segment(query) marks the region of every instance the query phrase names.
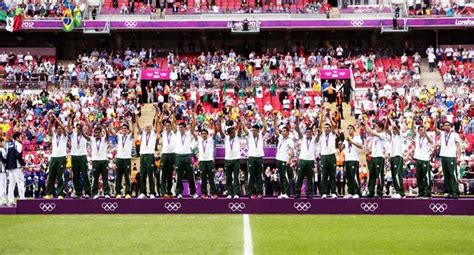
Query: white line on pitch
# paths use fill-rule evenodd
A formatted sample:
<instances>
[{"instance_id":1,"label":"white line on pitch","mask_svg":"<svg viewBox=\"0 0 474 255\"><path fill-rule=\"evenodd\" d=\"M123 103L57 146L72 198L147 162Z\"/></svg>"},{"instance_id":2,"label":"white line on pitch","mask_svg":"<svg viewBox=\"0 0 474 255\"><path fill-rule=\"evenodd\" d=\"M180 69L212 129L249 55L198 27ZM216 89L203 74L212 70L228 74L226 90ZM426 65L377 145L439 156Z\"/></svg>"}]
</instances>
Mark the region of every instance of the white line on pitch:
<instances>
[{"instance_id":1,"label":"white line on pitch","mask_svg":"<svg viewBox=\"0 0 474 255\"><path fill-rule=\"evenodd\" d=\"M252 239L250 222L248 214L243 214L243 220L244 228L243 232L244 236L244 255L253 255L253 246Z\"/></svg>"}]
</instances>

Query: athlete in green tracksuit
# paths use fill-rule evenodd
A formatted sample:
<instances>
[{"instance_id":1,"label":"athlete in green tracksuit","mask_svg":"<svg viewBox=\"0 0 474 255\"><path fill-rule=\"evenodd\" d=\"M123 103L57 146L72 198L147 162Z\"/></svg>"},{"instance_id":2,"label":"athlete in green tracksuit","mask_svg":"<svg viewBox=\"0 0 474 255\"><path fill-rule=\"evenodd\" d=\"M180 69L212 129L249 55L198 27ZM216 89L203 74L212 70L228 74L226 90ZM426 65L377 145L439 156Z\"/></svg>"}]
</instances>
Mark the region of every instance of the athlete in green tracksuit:
<instances>
[{"instance_id":1,"label":"athlete in green tracksuit","mask_svg":"<svg viewBox=\"0 0 474 255\"><path fill-rule=\"evenodd\" d=\"M141 193L138 198L146 198L147 188L146 182L148 177L149 188L149 192L148 194L150 198L155 198L156 193L155 190L155 184L154 180L155 170L155 150L157 139L157 133L159 120L159 116L158 111L155 115L155 124L156 126L155 130L151 125L146 125L144 132L141 128L137 120L137 127L139 132L141 136L140 153L140 187Z\"/></svg>"},{"instance_id":2,"label":"athlete in green tracksuit","mask_svg":"<svg viewBox=\"0 0 474 255\"><path fill-rule=\"evenodd\" d=\"M441 164L443 171L445 191L447 198L454 199L459 198L459 173L457 168L457 164L460 158L461 152L460 143L460 139L458 134L452 130L452 123L445 121L442 127L442 130L438 129L438 122L436 122L435 127L436 132L440 137L440 150Z\"/></svg>"},{"instance_id":3,"label":"athlete in green tracksuit","mask_svg":"<svg viewBox=\"0 0 474 255\"><path fill-rule=\"evenodd\" d=\"M342 149L344 150L345 160L344 165L346 173L346 177L348 186L348 194L343 198L360 198L361 194L360 186L359 171L359 153L362 148L363 150L363 144L362 140L359 135L355 135L355 129L353 125L349 125L347 128L348 132L348 135L342 145Z\"/></svg>"},{"instance_id":4,"label":"athlete in green tracksuit","mask_svg":"<svg viewBox=\"0 0 474 255\"><path fill-rule=\"evenodd\" d=\"M418 132L415 138L415 148L413 157L415 160L416 175L418 190L418 198L431 198L431 189L432 185L431 176L431 169L430 160L431 158L430 151L433 141L427 133L423 125L417 127Z\"/></svg>"},{"instance_id":5,"label":"athlete in green tracksuit","mask_svg":"<svg viewBox=\"0 0 474 255\"><path fill-rule=\"evenodd\" d=\"M68 138L66 134L66 130L62 123L59 121L52 111L48 113L50 120L48 124L48 133L52 138L52 148L47 181L47 193L44 199L51 199L53 196L55 185L57 179L57 192L56 194L58 199L63 199L63 191L64 173L66 165L67 146ZM56 124L58 128L52 128Z\"/></svg>"},{"instance_id":6,"label":"athlete in green tracksuit","mask_svg":"<svg viewBox=\"0 0 474 255\"><path fill-rule=\"evenodd\" d=\"M175 151L176 129L174 117L171 118L171 120L167 119L163 119L164 117L162 114L158 124L160 125L159 129L161 133L161 137L160 141L161 145L160 177L160 193L163 198L168 198L173 196L171 192L172 186L172 177L174 169L175 159Z\"/></svg>"},{"instance_id":7,"label":"athlete in green tracksuit","mask_svg":"<svg viewBox=\"0 0 474 255\"><path fill-rule=\"evenodd\" d=\"M335 124L328 121L324 123L322 120L322 114L321 119L320 125L323 130L322 134L320 138L321 158L321 176L322 198L326 198L327 196L331 195L332 198L337 198L336 189L336 140L338 135L335 130Z\"/></svg>"},{"instance_id":8,"label":"athlete in green tracksuit","mask_svg":"<svg viewBox=\"0 0 474 255\"><path fill-rule=\"evenodd\" d=\"M175 159L175 165L177 176L176 190L177 198L183 198L183 179L187 178L189 185L190 196L193 198L198 198L198 195L196 193L195 179L192 167L192 159L191 144L193 137L196 138L195 129L195 119L193 116L191 125L189 130L184 122L179 123L178 127L178 131L175 137L175 148L174 148L176 156Z\"/></svg>"},{"instance_id":9,"label":"athlete in green tracksuit","mask_svg":"<svg viewBox=\"0 0 474 255\"><path fill-rule=\"evenodd\" d=\"M263 198L263 159L264 155L263 142L263 138L267 131L267 125L265 116L263 114L262 118L262 122L261 126L257 124L252 125L250 132L248 130L245 121L242 126L243 134L247 139L248 149L248 159L247 163L248 175L248 195L252 198Z\"/></svg>"},{"instance_id":10,"label":"athlete in green tracksuit","mask_svg":"<svg viewBox=\"0 0 474 255\"><path fill-rule=\"evenodd\" d=\"M404 176L403 167L403 152L404 154L403 148L404 144L403 143L403 138L399 127L397 123L392 123L390 132L391 132L390 166L393 183L396 194L392 195L392 199L393 198L397 199L405 197L405 194L403 184L403 174Z\"/></svg>"},{"instance_id":11,"label":"athlete in green tracksuit","mask_svg":"<svg viewBox=\"0 0 474 255\"><path fill-rule=\"evenodd\" d=\"M109 133L107 128L103 128L97 125L93 132L93 134L90 138L91 153L92 165L93 181L92 190L92 195L94 199L99 199L99 177L102 176L103 189L103 193L106 198L110 198L110 189L108 181L108 161L107 150L109 138ZM88 129L88 135L92 134L92 127L90 123L87 118L85 118ZM105 135L103 134L105 130Z\"/></svg>"},{"instance_id":12,"label":"athlete in green tracksuit","mask_svg":"<svg viewBox=\"0 0 474 255\"><path fill-rule=\"evenodd\" d=\"M117 135L117 152L115 161L116 165L116 185L115 189L116 193L116 198L122 198L122 179L125 178L125 198L130 200L131 196L131 188L130 183L131 169L132 147L134 143L134 137L135 129L133 123L131 122L131 118L128 118L128 123L130 124L124 123L121 124L121 130L117 133L110 125L109 131L111 135ZM132 127L130 132L130 126Z\"/></svg>"},{"instance_id":13,"label":"athlete in green tracksuit","mask_svg":"<svg viewBox=\"0 0 474 255\"><path fill-rule=\"evenodd\" d=\"M242 132L240 119L236 127L232 126L227 129L227 135L225 135L221 128L219 129L220 135L224 139L225 153L225 170L226 182L227 198L239 198L241 194L241 191L239 179L240 172L241 146L241 134ZM219 125L221 127L223 118L221 114Z\"/></svg>"},{"instance_id":14,"label":"athlete in green tracksuit","mask_svg":"<svg viewBox=\"0 0 474 255\"><path fill-rule=\"evenodd\" d=\"M371 159L369 165L369 180L368 187L369 191L368 198L373 198L375 195L375 191L376 181L378 178L377 193L377 197L382 199L383 195L384 173L385 162L384 164L384 145L386 141L386 135L384 130L385 124L379 121L375 125L375 130L373 130L363 123L362 124L364 127L366 132L372 137L371 148Z\"/></svg>"},{"instance_id":15,"label":"athlete in green tracksuit","mask_svg":"<svg viewBox=\"0 0 474 255\"><path fill-rule=\"evenodd\" d=\"M199 163L199 167L201 174L201 198L205 200L208 196L208 184L209 182L210 194L213 198L217 198L217 191L215 183L215 171L214 162L215 144L215 140L217 132L216 124L213 136L209 136L209 131L205 129L202 129L198 138Z\"/></svg>"},{"instance_id":16,"label":"athlete in green tracksuit","mask_svg":"<svg viewBox=\"0 0 474 255\"><path fill-rule=\"evenodd\" d=\"M306 191L307 198L312 198L314 195L314 187L313 183L314 177L315 159L315 155L317 146L317 142L320 137L320 130L318 131L318 135L314 137L314 127L310 126L305 128L305 136L300 129L300 124L297 120L295 128L298 134L299 138L301 142L296 184L295 191L295 198L300 198L303 181L306 176L307 180Z\"/></svg>"}]
</instances>

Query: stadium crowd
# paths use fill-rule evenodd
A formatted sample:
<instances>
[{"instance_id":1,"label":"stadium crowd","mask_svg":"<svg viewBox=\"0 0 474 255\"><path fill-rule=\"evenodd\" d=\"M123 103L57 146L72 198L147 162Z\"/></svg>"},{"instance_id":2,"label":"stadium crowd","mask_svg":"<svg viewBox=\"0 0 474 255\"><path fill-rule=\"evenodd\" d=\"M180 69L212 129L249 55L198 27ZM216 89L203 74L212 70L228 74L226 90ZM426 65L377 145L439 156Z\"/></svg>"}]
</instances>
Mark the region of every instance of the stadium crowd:
<instances>
[{"instance_id":1,"label":"stadium crowd","mask_svg":"<svg viewBox=\"0 0 474 255\"><path fill-rule=\"evenodd\" d=\"M392 195L395 199L408 194L428 197L433 193L445 193L454 198L462 194L472 194L473 160L472 156L474 125L471 87L469 82L453 84L445 90L410 84L396 88L375 82L365 95L355 95L343 80L333 83L318 80L319 67L349 67L358 72L375 70L377 59L392 55L383 51L363 51L358 48L340 47L322 48L307 55L303 47L293 49L295 54L281 54L274 49L260 54L251 52L247 58L231 50L183 56L173 52L159 58L159 51L126 49L122 52L93 51L78 57L77 61L66 66L26 54L0 54L0 79L20 82L14 93L3 93L0 126L4 161L0 182L2 203L14 203L14 194L50 198L54 196L90 197L109 196L167 197L183 195L183 179L188 179L190 195L197 197L194 175L199 177L202 197L223 195L228 196L300 196L302 185L308 196L317 195L328 196L345 195L347 185L348 197ZM71 81L68 87L49 87L38 94L20 84L26 82L24 71L37 70L45 74L41 81ZM171 69L170 82L149 83L139 87L139 71L142 66ZM140 116L142 103L156 103L155 121L142 129L135 119ZM276 163L262 168L263 145L273 146L276 151ZM213 166L215 143L220 147L223 140L225 149L225 165ZM249 166L240 165L240 146L249 150ZM341 129L344 117L349 115L356 119L346 129ZM278 103L262 103L267 95L278 97ZM401 68L408 67L408 56L399 57ZM141 158L139 168L131 162L132 156ZM323 102L337 105L331 112ZM452 146L454 154L446 153L447 143ZM379 178L377 195L375 191L375 174ZM445 50L440 61L450 60ZM343 110L344 100L350 107L350 112ZM122 177L127 186L122 191ZM412 57L415 64L418 60L415 53ZM21 75L11 75L12 69ZM5 196L8 182L8 202Z\"/></svg>"},{"instance_id":2,"label":"stadium crowd","mask_svg":"<svg viewBox=\"0 0 474 255\"><path fill-rule=\"evenodd\" d=\"M389 51L380 49L366 50L353 46L321 47L308 54L304 45L299 45L286 54L282 54L275 49L260 53L253 51L246 55L237 54L231 49L227 52L219 51L196 54L177 54L171 50L165 57L163 52L152 48L148 49L132 50L128 48L123 51L115 51L95 50L78 56L76 62L67 64L57 63L54 57L48 56L32 56L29 52L16 54L4 52L0 52L0 79L6 81L7 87L11 84L22 84L42 82L48 82L77 81L81 84L90 84L96 81L103 83L114 81L126 83L137 81L142 67L152 68L171 69L171 84L186 82L210 85L217 82L226 83L239 83L240 87L258 83L274 83L278 86L306 88L312 87L319 79L320 69L328 69L347 68L352 69L357 83L372 86L376 83L403 86L419 81L420 68L419 63L421 56L414 52L409 56L395 56ZM190 50L193 51L194 46L190 45Z\"/></svg>"}]
</instances>

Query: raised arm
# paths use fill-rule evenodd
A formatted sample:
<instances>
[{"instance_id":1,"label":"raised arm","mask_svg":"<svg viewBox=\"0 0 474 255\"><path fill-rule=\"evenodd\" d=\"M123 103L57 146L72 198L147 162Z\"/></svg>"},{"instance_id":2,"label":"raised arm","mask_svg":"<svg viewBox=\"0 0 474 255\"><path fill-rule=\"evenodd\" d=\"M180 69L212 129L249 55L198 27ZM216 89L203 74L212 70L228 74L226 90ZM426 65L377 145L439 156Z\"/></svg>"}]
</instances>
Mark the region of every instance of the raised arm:
<instances>
[{"instance_id":1,"label":"raised arm","mask_svg":"<svg viewBox=\"0 0 474 255\"><path fill-rule=\"evenodd\" d=\"M214 132L212 137L215 141L216 139L217 133L219 133L218 127L217 123L219 122L215 120L213 120L214 130Z\"/></svg>"},{"instance_id":2,"label":"raised arm","mask_svg":"<svg viewBox=\"0 0 474 255\"><path fill-rule=\"evenodd\" d=\"M113 127L112 125L112 121L109 125L108 130L109 128L109 135L116 136L116 132Z\"/></svg>"},{"instance_id":3,"label":"raised arm","mask_svg":"<svg viewBox=\"0 0 474 255\"><path fill-rule=\"evenodd\" d=\"M303 135L300 129L300 125L299 120L300 119L296 118L296 122L295 129L298 135L299 139L302 139L303 137Z\"/></svg>"},{"instance_id":4,"label":"raised arm","mask_svg":"<svg viewBox=\"0 0 474 255\"><path fill-rule=\"evenodd\" d=\"M392 129L391 129L394 134L398 135L402 134L401 133L400 129L396 123L392 123L391 121L391 125Z\"/></svg>"},{"instance_id":5,"label":"raised arm","mask_svg":"<svg viewBox=\"0 0 474 255\"><path fill-rule=\"evenodd\" d=\"M195 140L196 139L197 141L198 137L196 133L195 126L196 128L196 118L195 114L193 114L189 117L191 117L191 121L190 130L191 133Z\"/></svg>"},{"instance_id":6,"label":"raised arm","mask_svg":"<svg viewBox=\"0 0 474 255\"><path fill-rule=\"evenodd\" d=\"M105 132L105 136L106 140L108 140L110 136L110 133L108 128L106 127L103 128Z\"/></svg>"},{"instance_id":7,"label":"raised arm","mask_svg":"<svg viewBox=\"0 0 474 255\"><path fill-rule=\"evenodd\" d=\"M90 141L90 135L86 134L88 133L84 131L84 128L83 128L79 131L83 137L88 141Z\"/></svg>"},{"instance_id":8,"label":"raised arm","mask_svg":"<svg viewBox=\"0 0 474 255\"><path fill-rule=\"evenodd\" d=\"M54 119L57 123L63 130L67 132L67 129L66 128L57 117L53 114L54 115L52 115Z\"/></svg>"},{"instance_id":9,"label":"raised arm","mask_svg":"<svg viewBox=\"0 0 474 255\"><path fill-rule=\"evenodd\" d=\"M87 132L86 132L88 136L92 136L93 132L92 126L90 122L88 117L86 117L88 116L84 117L86 126L87 128Z\"/></svg>"},{"instance_id":10,"label":"raised arm","mask_svg":"<svg viewBox=\"0 0 474 255\"><path fill-rule=\"evenodd\" d=\"M267 132L267 122L265 114L262 114L262 135L266 134Z\"/></svg>"},{"instance_id":11,"label":"raised arm","mask_svg":"<svg viewBox=\"0 0 474 255\"><path fill-rule=\"evenodd\" d=\"M349 143L353 145L359 149L363 149L363 144L355 142L349 137L351 136L347 136L347 138L346 138L348 142Z\"/></svg>"},{"instance_id":12,"label":"raised arm","mask_svg":"<svg viewBox=\"0 0 474 255\"><path fill-rule=\"evenodd\" d=\"M381 139L381 136L370 128L371 127L367 127L369 126L365 124L364 127L365 130L369 135L374 136Z\"/></svg>"},{"instance_id":13,"label":"raised arm","mask_svg":"<svg viewBox=\"0 0 474 255\"><path fill-rule=\"evenodd\" d=\"M131 138L133 138L134 140L135 136L135 126L131 118L129 120L129 124L131 127ZM138 120L136 122L138 125Z\"/></svg>"},{"instance_id":14,"label":"raised arm","mask_svg":"<svg viewBox=\"0 0 474 255\"><path fill-rule=\"evenodd\" d=\"M319 141L321 136L323 132L322 133L323 127L323 113L320 112L318 115L319 115L318 119L318 123L319 125L317 126L315 125L317 133L316 140L317 141ZM314 125L316 121L316 119L315 118L313 121Z\"/></svg>"},{"instance_id":15,"label":"raised arm","mask_svg":"<svg viewBox=\"0 0 474 255\"><path fill-rule=\"evenodd\" d=\"M155 115L155 131L157 134L161 131L160 128L161 126L160 124L161 120L160 122L161 118L160 115L161 115L158 111L158 107L157 109L156 107L157 111Z\"/></svg>"},{"instance_id":16,"label":"raised arm","mask_svg":"<svg viewBox=\"0 0 474 255\"><path fill-rule=\"evenodd\" d=\"M435 121L434 126L434 130L437 136L438 135L442 132L441 131L438 127L439 123L439 118L436 118Z\"/></svg>"},{"instance_id":17,"label":"raised arm","mask_svg":"<svg viewBox=\"0 0 474 255\"><path fill-rule=\"evenodd\" d=\"M223 116L221 115L220 114L219 119L217 123L219 127L219 129L218 127L219 133L222 139L224 139L225 135L222 129L222 120Z\"/></svg>"},{"instance_id":18,"label":"raised arm","mask_svg":"<svg viewBox=\"0 0 474 255\"><path fill-rule=\"evenodd\" d=\"M338 135L336 128L337 127L337 123L331 118L330 117L331 127L331 131L333 134Z\"/></svg>"},{"instance_id":19,"label":"raised arm","mask_svg":"<svg viewBox=\"0 0 474 255\"><path fill-rule=\"evenodd\" d=\"M138 119L136 119L136 126L138 130L138 133L141 134L142 132L142 130L139 124L139 123ZM139 115L135 115L135 117L138 118L138 116ZM133 126L133 123L132 124Z\"/></svg>"},{"instance_id":20,"label":"raised arm","mask_svg":"<svg viewBox=\"0 0 474 255\"><path fill-rule=\"evenodd\" d=\"M69 118L67 126L67 129L64 130L70 135L73 133L73 117L71 118Z\"/></svg>"},{"instance_id":21,"label":"raised arm","mask_svg":"<svg viewBox=\"0 0 474 255\"><path fill-rule=\"evenodd\" d=\"M176 119L174 114L172 114L171 119L171 129L172 129L175 134L177 130L176 122Z\"/></svg>"},{"instance_id":22,"label":"raised arm","mask_svg":"<svg viewBox=\"0 0 474 255\"><path fill-rule=\"evenodd\" d=\"M287 162L285 163L289 166L290 165L292 160L293 160L295 153L293 146L292 149L291 147L289 151L290 155L289 153L289 158Z\"/></svg>"},{"instance_id":23,"label":"raised arm","mask_svg":"<svg viewBox=\"0 0 474 255\"><path fill-rule=\"evenodd\" d=\"M249 132L248 132L246 119L244 117L242 121L243 122L240 129L239 130L240 134L244 136L247 136Z\"/></svg>"},{"instance_id":24,"label":"raised arm","mask_svg":"<svg viewBox=\"0 0 474 255\"><path fill-rule=\"evenodd\" d=\"M53 115L53 112L49 112L48 115L49 119L50 119L48 123L47 132L48 135L50 136L54 135L53 134L52 130L53 122L55 122L55 120L52 115Z\"/></svg>"},{"instance_id":25,"label":"raised arm","mask_svg":"<svg viewBox=\"0 0 474 255\"><path fill-rule=\"evenodd\" d=\"M274 131L277 138L278 138L280 134L278 124L277 126L276 118L278 117L274 116L273 121Z\"/></svg>"},{"instance_id":26,"label":"raised arm","mask_svg":"<svg viewBox=\"0 0 474 255\"><path fill-rule=\"evenodd\" d=\"M242 121L240 117L237 124L237 131L238 133L237 132L238 137L242 137Z\"/></svg>"}]
</instances>

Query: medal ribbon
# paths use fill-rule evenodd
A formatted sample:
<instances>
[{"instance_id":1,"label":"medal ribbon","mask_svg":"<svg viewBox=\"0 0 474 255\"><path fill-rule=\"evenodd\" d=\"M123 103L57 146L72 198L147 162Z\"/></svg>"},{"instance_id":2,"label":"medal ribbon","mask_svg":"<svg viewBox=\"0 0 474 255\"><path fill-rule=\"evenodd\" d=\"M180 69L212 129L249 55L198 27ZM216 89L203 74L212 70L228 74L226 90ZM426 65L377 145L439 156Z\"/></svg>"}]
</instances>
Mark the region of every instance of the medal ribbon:
<instances>
[{"instance_id":1,"label":"medal ribbon","mask_svg":"<svg viewBox=\"0 0 474 255\"><path fill-rule=\"evenodd\" d=\"M278 148L280 151L281 147L288 138L286 138L282 140Z\"/></svg>"}]
</instances>

